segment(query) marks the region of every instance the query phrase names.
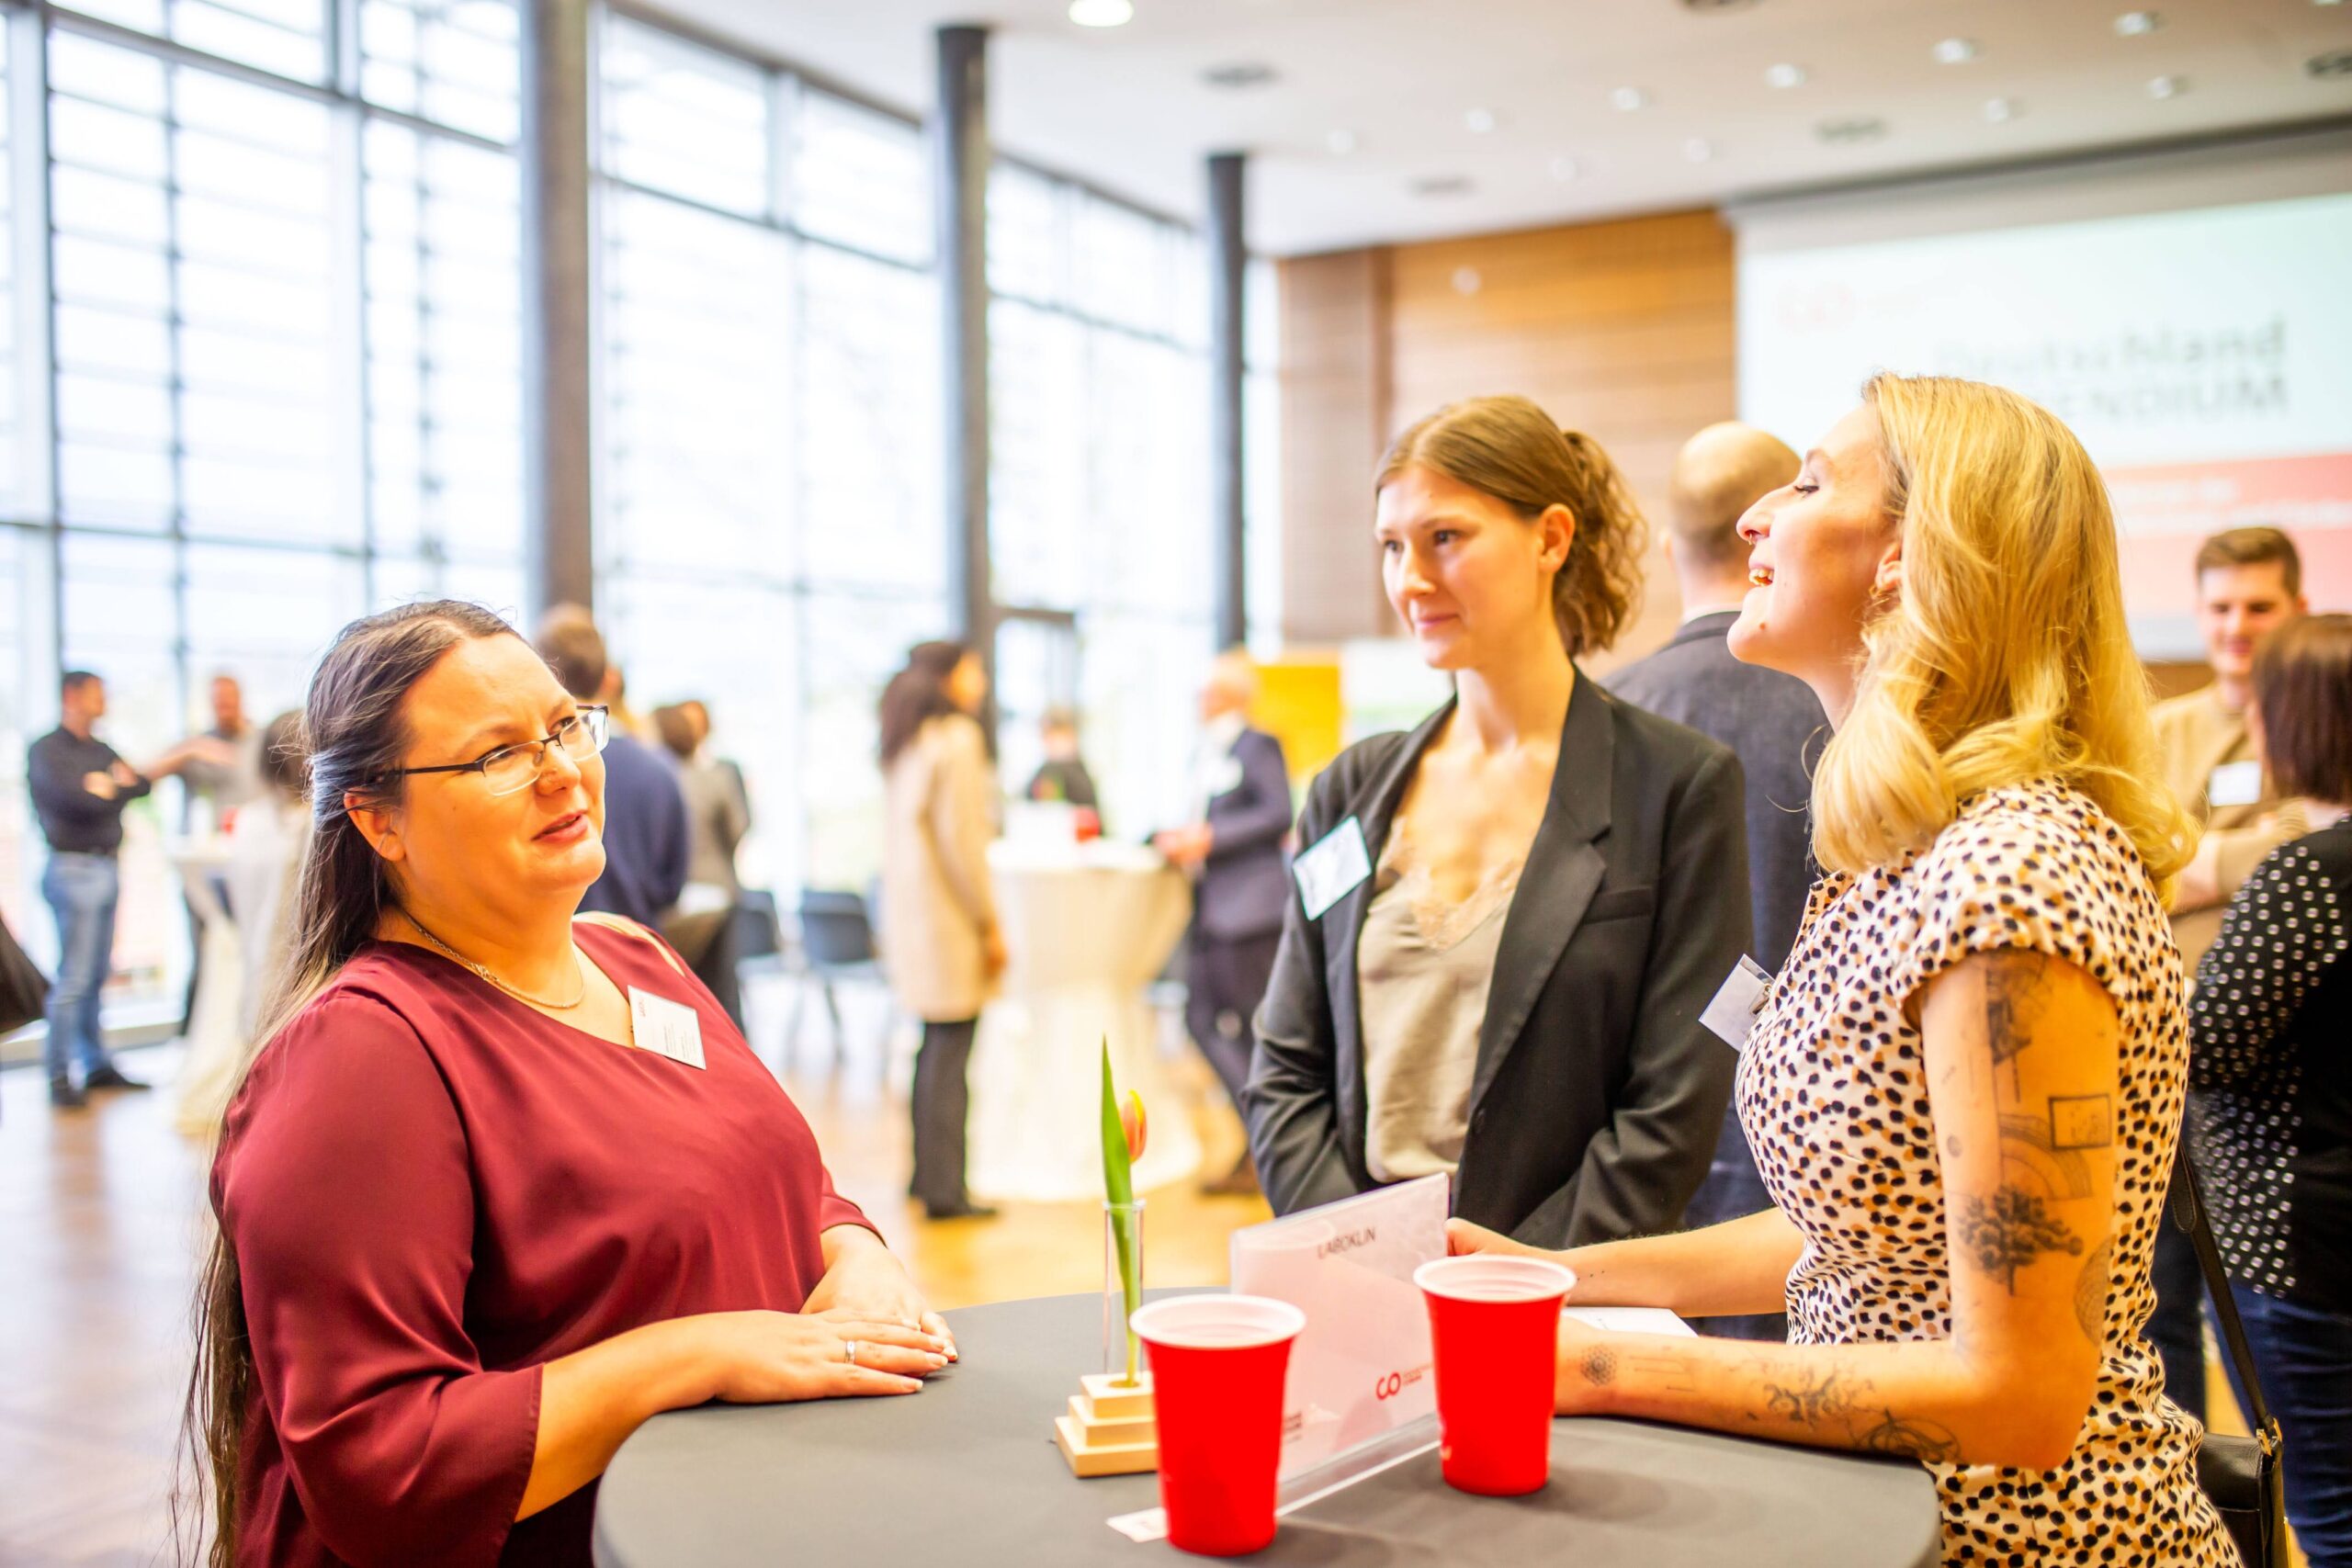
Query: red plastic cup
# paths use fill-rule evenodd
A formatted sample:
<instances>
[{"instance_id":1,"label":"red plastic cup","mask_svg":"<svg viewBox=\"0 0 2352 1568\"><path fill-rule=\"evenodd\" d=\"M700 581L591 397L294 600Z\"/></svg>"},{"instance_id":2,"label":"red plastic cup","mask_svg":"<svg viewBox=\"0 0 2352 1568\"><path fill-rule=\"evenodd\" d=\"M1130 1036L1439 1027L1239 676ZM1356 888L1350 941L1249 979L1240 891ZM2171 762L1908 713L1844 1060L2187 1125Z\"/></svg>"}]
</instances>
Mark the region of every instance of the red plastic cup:
<instances>
[{"instance_id":1,"label":"red plastic cup","mask_svg":"<svg viewBox=\"0 0 2352 1568\"><path fill-rule=\"evenodd\" d=\"M1572 1270L1543 1260L1508 1256L1468 1255L1434 1260L1418 1268L1413 1278L1424 1293L1431 1322L1442 1472L1446 1481L1459 1490L1485 1495L1519 1495L1542 1488L1549 1478L1557 1333L1563 1300L1575 1282Z\"/></svg>"},{"instance_id":2,"label":"red plastic cup","mask_svg":"<svg viewBox=\"0 0 2352 1568\"><path fill-rule=\"evenodd\" d=\"M1211 1294L1162 1300L1142 1306L1129 1321L1148 1350L1154 1385L1160 1493L1171 1544L1186 1551L1211 1556L1238 1556L1263 1549L1276 1535L1274 1510L1283 1429L1285 1379L1293 1342L1306 1322L1304 1313L1287 1303L1256 1296Z\"/></svg>"}]
</instances>

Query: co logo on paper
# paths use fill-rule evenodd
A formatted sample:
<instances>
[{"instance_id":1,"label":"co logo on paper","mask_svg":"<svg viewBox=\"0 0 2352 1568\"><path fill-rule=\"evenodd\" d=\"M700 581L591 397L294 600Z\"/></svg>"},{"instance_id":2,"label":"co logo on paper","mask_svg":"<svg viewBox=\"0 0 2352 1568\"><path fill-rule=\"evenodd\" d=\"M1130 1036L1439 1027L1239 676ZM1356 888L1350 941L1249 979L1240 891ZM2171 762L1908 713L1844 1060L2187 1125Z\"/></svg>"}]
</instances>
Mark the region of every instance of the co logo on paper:
<instances>
[{"instance_id":1,"label":"co logo on paper","mask_svg":"<svg viewBox=\"0 0 2352 1568\"><path fill-rule=\"evenodd\" d=\"M1430 1369L1426 1365L1402 1371L1393 1371L1379 1378L1375 1383L1375 1397L1382 1402L1396 1397L1406 1389L1420 1382L1427 1374Z\"/></svg>"}]
</instances>

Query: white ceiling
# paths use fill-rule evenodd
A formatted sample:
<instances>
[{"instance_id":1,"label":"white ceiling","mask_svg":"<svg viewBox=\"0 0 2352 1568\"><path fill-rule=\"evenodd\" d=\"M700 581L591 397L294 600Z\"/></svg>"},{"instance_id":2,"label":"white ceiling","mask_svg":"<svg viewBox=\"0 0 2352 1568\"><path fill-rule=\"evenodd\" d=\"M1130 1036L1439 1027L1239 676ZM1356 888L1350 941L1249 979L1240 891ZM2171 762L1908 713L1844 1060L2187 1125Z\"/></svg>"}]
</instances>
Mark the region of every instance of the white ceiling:
<instances>
[{"instance_id":1,"label":"white ceiling","mask_svg":"<svg viewBox=\"0 0 2352 1568\"><path fill-rule=\"evenodd\" d=\"M1721 201L1762 190L2012 160L2352 114L2352 77L2313 78L2307 59L2352 47L2352 0L2156 0L2157 28L2132 38L2115 30L2126 0L1136 0L1131 24L1100 31L1072 25L1060 0L659 0L670 13L917 114L931 105L933 28L959 20L990 25L989 119L999 148L1181 217L1200 213L1204 153L1227 149L1252 152L1248 221L1253 250L1286 254ZM1272 84L1236 91L1204 85L1203 70L1237 62L1272 66ZM1860 145L1824 143L1819 122L1865 117L1884 121L1884 137ZM1938 63L1933 46L1948 37L1972 39L1979 53L1966 64ZM1783 62L1804 68L1804 85L1770 87L1765 70ZM1425 196L1411 186L1429 178L1466 178L1466 192ZM1640 87L1650 106L1629 113L1611 106L1613 89ZM2014 117L1995 124L1984 108L1996 96L2013 101ZM2165 74L2180 79L2177 95L2159 100L2147 85ZM1466 123L1475 109L1497 121L1482 135ZM1332 151L1333 132L1353 136L1352 152ZM1693 162L1693 138L1713 154Z\"/></svg>"}]
</instances>

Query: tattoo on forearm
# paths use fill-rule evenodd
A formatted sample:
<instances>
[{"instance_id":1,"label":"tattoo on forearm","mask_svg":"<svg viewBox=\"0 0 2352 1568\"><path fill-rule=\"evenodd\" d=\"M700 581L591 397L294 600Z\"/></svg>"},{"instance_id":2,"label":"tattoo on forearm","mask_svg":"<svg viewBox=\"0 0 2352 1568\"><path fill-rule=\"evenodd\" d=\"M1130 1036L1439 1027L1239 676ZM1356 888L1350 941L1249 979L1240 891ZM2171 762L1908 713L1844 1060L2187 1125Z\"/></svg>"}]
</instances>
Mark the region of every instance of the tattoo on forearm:
<instances>
[{"instance_id":1,"label":"tattoo on forearm","mask_svg":"<svg viewBox=\"0 0 2352 1568\"><path fill-rule=\"evenodd\" d=\"M1978 1194L1962 1194L1958 1237L1974 1263L1984 1271L2000 1277L2010 1294L2015 1295L2018 1270L2054 1252L2081 1257L2086 1248L2081 1237L2051 1212L2045 1198L2006 1181L1989 1201Z\"/></svg>"},{"instance_id":2,"label":"tattoo on forearm","mask_svg":"<svg viewBox=\"0 0 2352 1568\"><path fill-rule=\"evenodd\" d=\"M1939 1423L1918 1418L1900 1418L1890 1409L1881 1409L1877 1421L1864 1427L1859 1421L1853 1425L1853 1439L1860 1451L1906 1456L1934 1463L1952 1463L1958 1460L1959 1445L1956 1435Z\"/></svg>"},{"instance_id":3,"label":"tattoo on forearm","mask_svg":"<svg viewBox=\"0 0 2352 1568\"><path fill-rule=\"evenodd\" d=\"M1766 1359L1758 1363L1766 1391L1768 1413L1862 1452L1904 1455L1940 1464L1958 1461L1959 1440L1951 1429L1931 1420L1897 1415L1892 1408L1872 1403L1873 1382L1830 1367L1792 1368L1784 1361Z\"/></svg>"},{"instance_id":4,"label":"tattoo on forearm","mask_svg":"<svg viewBox=\"0 0 2352 1568\"><path fill-rule=\"evenodd\" d=\"M1829 1418L1845 1416L1855 1410L1856 1391L1835 1368L1802 1371L1781 1382L1766 1381L1768 1410L1799 1425L1817 1425ZM1870 1387L1866 1381L1860 1386L1863 1392Z\"/></svg>"},{"instance_id":5,"label":"tattoo on forearm","mask_svg":"<svg viewBox=\"0 0 2352 1568\"><path fill-rule=\"evenodd\" d=\"M2091 1249L2078 1276L2075 1294L2075 1307L2079 1327L2094 1346L2104 1346L2105 1324L2114 1244L2111 1235Z\"/></svg>"},{"instance_id":6,"label":"tattoo on forearm","mask_svg":"<svg viewBox=\"0 0 2352 1568\"><path fill-rule=\"evenodd\" d=\"M1587 1382L1595 1386L1604 1386L1614 1381L1617 1371L1617 1359L1614 1351L1605 1347L1595 1347L1586 1351L1579 1363L1579 1371Z\"/></svg>"}]
</instances>

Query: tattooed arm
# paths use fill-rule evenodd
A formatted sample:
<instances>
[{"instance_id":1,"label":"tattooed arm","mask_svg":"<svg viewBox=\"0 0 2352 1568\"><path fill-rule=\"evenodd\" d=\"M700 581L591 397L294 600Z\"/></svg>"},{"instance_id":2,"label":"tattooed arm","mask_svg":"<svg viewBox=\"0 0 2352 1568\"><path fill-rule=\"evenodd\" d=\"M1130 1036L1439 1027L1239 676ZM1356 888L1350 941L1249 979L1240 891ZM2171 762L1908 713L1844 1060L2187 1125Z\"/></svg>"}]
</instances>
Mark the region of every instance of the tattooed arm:
<instances>
[{"instance_id":1,"label":"tattooed arm","mask_svg":"<svg viewBox=\"0 0 2352 1568\"><path fill-rule=\"evenodd\" d=\"M1785 1309L1785 1282L1802 1250L1802 1237L1787 1217L1775 1208L1694 1231L1588 1245L1556 1252L1535 1248L1462 1219L1447 1222L1450 1253L1498 1252L1548 1258L1573 1269L1577 1281L1568 1299L1577 1305L1660 1305L1687 1317L1777 1313Z\"/></svg>"},{"instance_id":2,"label":"tattooed arm","mask_svg":"<svg viewBox=\"0 0 2352 1568\"><path fill-rule=\"evenodd\" d=\"M2111 1260L2119 1024L2111 998L2079 967L2022 950L1974 956L1926 987L1920 1019L1936 1147L1943 1172L1953 1328L1949 1340L1772 1348L1726 1340L1601 1334L1564 1320L1555 1390L1562 1413L1631 1415L1821 1447L1910 1454L1934 1461L2053 1469L2072 1450L2095 1389Z\"/></svg>"}]
</instances>

